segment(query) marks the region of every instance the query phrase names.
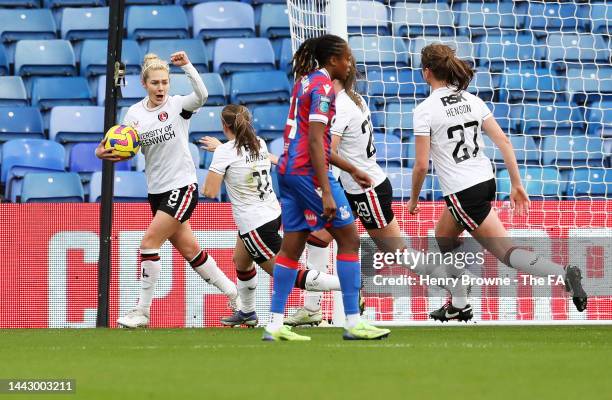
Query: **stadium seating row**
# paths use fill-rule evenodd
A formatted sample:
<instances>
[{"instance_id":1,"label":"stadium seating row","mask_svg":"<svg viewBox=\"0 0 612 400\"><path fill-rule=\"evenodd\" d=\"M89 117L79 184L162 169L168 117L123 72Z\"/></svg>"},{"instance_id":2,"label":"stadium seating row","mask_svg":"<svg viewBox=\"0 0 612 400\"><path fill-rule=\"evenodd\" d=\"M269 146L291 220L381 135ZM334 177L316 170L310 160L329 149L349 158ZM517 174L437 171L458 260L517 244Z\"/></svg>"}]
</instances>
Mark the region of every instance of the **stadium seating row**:
<instances>
[{"instance_id":1,"label":"stadium seating row","mask_svg":"<svg viewBox=\"0 0 612 400\"><path fill-rule=\"evenodd\" d=\"M612 101L601 101L583 109L555 103L512 105L505 103L492 103L488 104L501 127L512 136L521 135L529 136L537 140L543 137L568 135L576 137L612 137ZM103 130L104 110L102 106L55 106L50 110L47 124L38 108L13 104L0 107L0 143L17 138L48 138L64 144L68 143L100 140ZM415 102L389 103L383 111L372 111L372 122L376 133L392 135L405 140L411 137ZM259 135L267 141L281 136L285 126L288 104L277 104L261 103L252 107L255 128ZM190 141L195 142L204 135L223 138L220 120L221 105L207 106L193 116L190 125ZM122 121L128 107L123 107L118 114L117 122ZM212 98L207 104L224 104Z\"/></svg>"},{"instance_id":2,"label":"stadium seating row","mask_svg":"<svg viewBox=\"0 0 612 400\"><path fill-rule=\"evenodd\" d=\"M530 33L519 34L515 32L501 35L490 35L474 42L467 36L444 37L426 36L405 41L401 39L388 36L352 36L349 40L357 63L363 71L364 66L379 66L393 68L420 67L420 50L430 43L442 42L455 48L459 57L494 73L508 69L551 69L552 73L569 69L605 67L610 65L611 51L610 46L601 35L570 33L552 34L544 39L538 39ZM144 53L153 52L168 60L172 52L182 49L187 51L193 63L200 72L208 72L211 65L212 71L224 74L247 70L263 70L278 69L288 71L291 54L291 42L286 38L273 42L265 38L222 38L206 44L198 39L154 39L143 42L141 46L134 40L126 39L123 44L122 58L130 73L137 72ZM44 75L79 75L88 77L103 74L104 70L99 67L106 63L106 40L91 38L72 45L67 39L20 39L6 50L0 45L0 74L8 75L11 70L17 75L25 76ZM173 72L178 72L178 68L173 67Z\"/></svg>"},{"instance_id":3,"label":"stadium seating row","mask_svg":"<svg viewBox=\"0 0 612 400\"><path fill-rule=\"evenodd\" d=\"M610 33L612 12L608 2L595 2L588 4L545 2L452 2L452 9L447 3L412 4L402 1L391 1L390 7L381 2L365 1L348 1L348 33L358 33L415 37L427 35L450 36L455 34L476 36L504 31L525 30L540 35L555 31ZM288 18L283 4L265 4L256 11L249 4L233 2L230 8L227 2L217 1L199 3L187 11L180 5L168 5L168 1L136 0L132 4L154 3L154 5L133 5L128 8L126 14L127 37L139 40L159 37L172 38L183 38L190 37L205 39L232 36L254 36L258 25L261 37L288 36ZM76 5L90 5L97 8L74 9L64 8L59 19L61 37L75 40L90 37L101 37L107 22L108 14L97 0L81 0ZM24 11L18 10L0 10L0 26L7 26L0 35L4 41L15 40L14 33L19 34L29 29L47 34L55 38L55 21L48 9ZM52 1L47 7L68 6L75 5L73 0ZM0 5L10 5L11 1L33 1L29 0L3 0Z\"/></svg>"}]
</instances>

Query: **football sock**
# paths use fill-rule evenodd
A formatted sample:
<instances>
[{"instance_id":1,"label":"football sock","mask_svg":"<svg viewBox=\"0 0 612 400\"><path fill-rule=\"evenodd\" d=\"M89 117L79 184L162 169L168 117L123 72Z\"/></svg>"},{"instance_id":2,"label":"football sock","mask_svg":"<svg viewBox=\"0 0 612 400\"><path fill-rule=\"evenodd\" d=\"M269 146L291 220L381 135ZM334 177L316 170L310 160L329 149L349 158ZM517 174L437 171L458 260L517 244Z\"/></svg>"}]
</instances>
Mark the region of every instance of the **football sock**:
<instances>
[{"instance_id":1,"label":"football sock","mask_svg":"<svg viewBox=\"0 0 612 400\"><path fill-rule=\"evenodd\" d=\"M234 299L238 296L237 289L233 282L220 270L212 256L203 251L201 251L189 262L195 272L199 275L208 283L218 288L220 291L231 299Z\"/></svg>"},{"instance_id":2,"label":"football sock","mask_svg":"<svg viewBox=\"0 0 612 400\"><path fill-rule=\"evenodd\" d=\"M256 268L253 268L248 271L237 271L237 287L240 303L239 309L244 313L249 313L255 311L255 298L257 283L257 275Z\"/></svg>"},{"instance_id":3,"label":"football sock","mask_svg":"<svg viewBox=\"0 0 612 400\"><path fill-rule=\"evenodd\" d=\"M307 258L306 263L308 268L314 271L327 272L328 267L327 265L329 257L329 249L326 243L319 240L311 235L306 246L307 250ZM320 292L308 291L305 293L304 306L308 311L315 312L320 310L321 306L321 302L323 294Z\"/></svg>"},{"instance_id":4,"label":"football sock","mask_svg":"<svg viewBox=\"0 0 612 400\"><path fill-rule=\"evenodd\" d=\"M160 264L159 249L140 249L141 263L141 285L140 296L138 302L137 307L143 310L147 313L149 313L156 283L159 277L161 267Z\"/></svg>"},{"instance_id":5,"label":"football sock","mask_svg":"<svg viewBox=\"0 0 612 400\"><path fill-rule=\"evenodd\" d=\"M551 275L558 276L565 276L565 269L560 265L537 255L533 252L520 248L514 247L508 251L503 261L506 265L530 274L536 276L546 277Z\"/></svg>"},{"instance_id":6,"label":"football sock","mask_svg":"<svg viewBox=\"0 0 612 400\"><path fill-rule=\"evenodd\" d=\"M298 272L298 261L289 259L285 257L277 256L273 274L273 292L271 302L271 313L280 315L280 317L272 315L272 319L268 328L273 331L279 329L282 325L283 318L288 297L295 283Z\"/></svg>"},{"instance_id":7,"label":"football sock","mask_svg":"<svg viewBox=\"0 0 612 400\"><path fill-rule=\"evenodd\" d=\"M357 254L337 254L337 271L342 291L343 303L345 315L351 315L355 314L359 315L359 291L361 287L361 274L359 258Z\"/></svg>"}]
</instances>

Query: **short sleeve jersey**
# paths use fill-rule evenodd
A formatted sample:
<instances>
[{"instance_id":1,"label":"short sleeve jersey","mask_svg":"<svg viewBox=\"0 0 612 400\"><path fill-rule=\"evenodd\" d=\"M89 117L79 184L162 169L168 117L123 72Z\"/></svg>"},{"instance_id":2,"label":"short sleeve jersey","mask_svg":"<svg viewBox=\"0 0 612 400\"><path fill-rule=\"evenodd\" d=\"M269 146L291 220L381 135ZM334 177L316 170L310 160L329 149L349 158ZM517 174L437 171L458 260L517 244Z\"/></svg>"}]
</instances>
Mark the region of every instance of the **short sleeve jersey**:
<instances>
[{"instance_id":1,"label":"short sleeve jersey","mask_svg":"<svg viewBox=\"0 0 612 400\"><path fill-rule=\"evenodd\" d=\"M243 148L240 155L233 139L221 145L215 150L209 170L224 176L225 184L231 204L235 222L241 234L246 233L277 218L281 212L279 203L273 190L272 177L270 172L271 164L265 142L259 138L260 146L259 156L252 155Z\"/></svg>"},{"instance_id":2,"label":"short sleeve jersey","mask_svg":"<svg viewBox=\"0 0 612 400\"><path fill-rule=\"evenodd\" d=\"M131 106L125 116L123 124L133 126L138 132L146 165L145 169L147 180L148 192L152 194L162 193L189 185L197 182L196 169L189 148L189 120L193 112L182 110L183 96L168 96L165 103L158 107L150 109L146 106L147 98Z\"/></svg>"},{"instance_id":3,"label":"short sleeve jersey","mask_svg":"<svg viewBox=\"0 0 612 400\"><path fill-rule=\"evenodd\" d=\"M284 134L284 151L279 161L278 170L279 174L306 175L313 175L314 173L309 152L309 123L318 122L325 124L324 143L324 148L326 164L329 168L331 141L329 126L335 112L333 84L327 71L320 69L304 77L294 85L288 119Z\"/></svg>"},{"instance_id":4,"label":"short sleeve jersey","mask_svg":"<svg viewBox=\"0 0 612 400\"><path fill-rule=\"evenodd\" d=\"M376 150L373 140L373 129L369 110L366 105L363 109L354 102L343 89L336 96L335 107L335 113L330 130L332 135L336 135L342 138L338 149L340 156L350 162L358 168L369 174L376 187L386 179L386 175L376 160ZM345 191L351 194L357 194L365 192L360 186L346 171L340 171L340 180ZM366 104L363 98L359 96L363 104Z\"/></svg>"},{"instance_id":5,"label":"short sleeve jersey","mask_svg":"<svg viewBox=\"0 0 612 400\"><path fill-rule=\"evenodd\" d=\"M413 120L414 126L414 135L419 136L430 136L431 155L435 169L440 181L440 185L444 196L453 194L490 179L494 178L491 162L483 152L484 144L482 136L482 123L493 115L481 99L465 91L457 92L455 88L449 87L443 87L435 90L421 103L415 108Z\"/></svg>"}]
</instances>

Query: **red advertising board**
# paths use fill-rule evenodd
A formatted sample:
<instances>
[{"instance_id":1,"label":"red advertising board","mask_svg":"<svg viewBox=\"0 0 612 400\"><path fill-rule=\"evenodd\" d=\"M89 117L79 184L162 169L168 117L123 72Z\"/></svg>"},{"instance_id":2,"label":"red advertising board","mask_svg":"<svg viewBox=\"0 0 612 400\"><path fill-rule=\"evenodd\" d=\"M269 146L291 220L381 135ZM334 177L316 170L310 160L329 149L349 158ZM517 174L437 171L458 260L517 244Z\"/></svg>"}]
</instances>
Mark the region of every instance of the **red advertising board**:
<instances>
[{"instance_id":1,"label":"red advertising board","mask_svg":"<svg viewBox=\"0 0 612 400\"><path fill-rule=\"evenodd\" d=\"M99 204L0 204L0 328L93 327L95 323L97 296L97 266L99 247ZM229 312L226 299L215 289L201 280L178 253L168 243L161 248L162 271L151 310L153 327L192 327L219 326L218 320ZM611 202L548 202L535 202L528 217L515 217L503 203L497 204L500 216L509 229L545 235L552 238L593 235L610 239L612 235ZM113 325L119 314L127 311L136 304L139 285L138 249L140 240L152 217L148 204L118 203L114 208L112 239L112 260L110 316ZM550 298L543 300L532 296L530 285L519 285L517 292L508 297L494 288L483 288L476 304L480 320L521 321L542 320L540 309L543 303L552 320L612 320L612 300L608 295L590 299L588 312L578 315L573 312L562 290L555 288ZM236 280L231 258L236 236L236 230L228 203L200 203L191 220L191 225L203 248L207 249L230 278ZM370 297L366 299L368 318L403 323L417 323L427 318L427 312L438 304L425 294L426 288L414 287L404 298ZM419 217L410 216L402 203L395 203L394 209L403 231L412 237L425 236L432 231L436 218L445 206L441 203L424 204ZM589 250L583 264L586 279L606 285L610 282L610 266L602 263L611 257L602 246ZM257 310L262 322L267 316L272 281L260 270L257 297ZM572 257L565 248L552 249L553 260L565 264ZM324 304L326 315L331 318L332 296L326 293ZM289 307L298 307L301 293L294 289Z\"/></svg>"}]
</instances>

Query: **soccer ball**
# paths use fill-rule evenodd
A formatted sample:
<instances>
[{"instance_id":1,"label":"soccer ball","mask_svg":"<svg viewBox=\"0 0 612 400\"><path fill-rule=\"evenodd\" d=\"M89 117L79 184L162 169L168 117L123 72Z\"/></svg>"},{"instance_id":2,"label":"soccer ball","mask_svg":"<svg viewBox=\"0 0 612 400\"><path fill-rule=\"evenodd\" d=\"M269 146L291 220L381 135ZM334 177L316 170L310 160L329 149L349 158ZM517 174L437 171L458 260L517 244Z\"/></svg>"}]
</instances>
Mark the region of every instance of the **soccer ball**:
<instances>
[{"instance_id":1,"label":"soccer ball","mask_svg":"<svg viewBox=\"0 0 612 400\"><path fill-rule=\"evenodd\" d=\"M133 127L124 125L115 125L108 130L105 136L106 141L105 146L106 149L113 148L113 154L124 159L128 159L136 155L140 148L140 142L138 133Z\"/></svg>"}]
</instances>

